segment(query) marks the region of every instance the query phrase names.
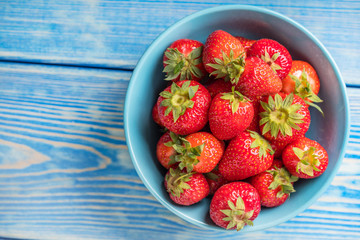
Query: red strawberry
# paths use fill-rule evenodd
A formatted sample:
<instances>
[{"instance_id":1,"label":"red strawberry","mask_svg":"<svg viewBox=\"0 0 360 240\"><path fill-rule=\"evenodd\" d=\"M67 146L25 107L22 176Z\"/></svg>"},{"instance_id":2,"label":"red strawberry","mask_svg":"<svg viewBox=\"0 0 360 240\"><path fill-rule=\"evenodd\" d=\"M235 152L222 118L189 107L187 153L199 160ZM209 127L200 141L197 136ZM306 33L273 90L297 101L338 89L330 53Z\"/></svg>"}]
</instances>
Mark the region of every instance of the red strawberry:
<instances>
[{"instance_id":1,"label":"red strawberry","mask_svg":"<svg viewBox=\"0 0 360 240\"><path fill-rule=\"evenodd\" d=\"M281 80L277 75L264 61L257 57L249 57L245 59L245 67L243 73L242 73L239 81L235 83L237 89L243 94L248 97L256 97L278 93L282 89L282 84Z\"/></svg>"},{"instance_id":2,"label":"red strawberry","mask_svg":"<svg viewBox=\"0 0 360 240\"><path fill-rule=\"evenodd\" d=\"M300 137L305 135L309 127L311 118L308 106L299 96L292 94L279 93L274 95L262 98L260 109L260 129L263 136L271 142L275 140L288 143Z\"/></svg>"},{"instance_id":3,"label":"red strawberry","mask_svg":"<svg viewBox=\"0 0 360 240\"><path fill-rule=\"evenodd\" d=\"M304 137L298 139L291 143L283 150L282 157L283 162L285 166L291 174L300 178L307 178L305 179L314 178L320 176L326 170L328 163L328 155L326 150L317 142L308 138Z\"/></svg>"},{"instance_id":4,"label":"red strawberry","mask_svg":"<svg viewBox=\"0 0 360 240\"><path fill-rule=\"evenodd\" d=\"M270 39L261 39L254 42L248 51L248 56L255 56L260 58L266 62L277 74L281 78L279 79L284 79L288 74L291 68L292 64L292 58L290 54L286 48L278 42L274 40Z\"/></svg>"},{"instance_id":5,"label":"red strawberry","mask_svg":"<svg viewBox=\"0 0 360 240\"><path fill-rule=\"evenodd\" d=\"M216 191L218 189L222 186L228 183L229 183L221 174L218 169L218 167L215 167L211 172L207 173L204 174L209 185L210 190L209 195L213 195Z\"/></svg>"},{"instance_id":6,"label":"red strawberry","mask_svg":"<svg viewBox=\"0 0 360 240\"><path fill-rule=\"evenodd\" d=\"M235 36L241 43L244 47L245 51L249 51L248 50L252 45L252 44L256 42L256 40L246 38L242 36Z\"/></svg>"},{"instance_id":7,"label":"red strawberry","mask_svg":"<svg viewBox=\"0 0 360 240\"><path fill-rule=\"evenodd\" d=\"M254 115L254 111L253 106L249 99L245 97L233 87L232 92L222 93L217 94L213 99L210 106L209 111L209 125L212 133L219 139L224 140L228 140L233 138L237 135L244 131L250 124L252 120Z\"/></svg>"},{"instance_id":8,"label":"red strawberry","mask_svg":"<svg viewBox=\"0 0 360 240\"><path fill-rule=\"evenodd\" d=\"M239 181L237 182L232 182L224 185L217 190L214 195L211 201L210 206L210 217L215 224L223 228L240 230L246 225L253 226L253 221L259 214L261 210L260 198L258 192L253 186L248 183Z\"/></svg>"},{"instance_id":9,"label":"red strawberry","mask_svg":"<svg viewBox=\"0 0 360 240\"><path fill-rule=\"evenodd\" d=\"M204 66L202 62L202 56L203 44L197 40L185 39L179 39L172 43L167 49L164 53L163 60L164 71L166 74L165 80L177 81L182 80L190 80L199 81L205 76L206 72Z\"/></svg>"},{"instance_id":10,"label":"red strawberry","mask_svg":"<svg viewBox=\"0 0 360 240\"><path fill-rule=\"evenodd\" d=\"M211 101L211 96L205 87L196 81L183 80L173 84L160 93L158 100L158 111L160 120L167 129L179 135L185 135L199 131L205 126L208 120L208 111Z\"/></svg>"},{"instance_id":11,"label":"red strawberry","mask_svg":"<svg viewBox=\"0 0 360 240\"><path fill-rule=\"evenodd\" d=\"M178 135L177 135L172 132L168 131L162 135L159 140L157 144L156 151L157 158L161 165L167 169L169 169L171 164L168 163L171 162L172 158L174 158L177 153L173 147L174 143L176 145L180 145L181 141Z\"/></svg>"},{"instance_id":12,"label":"red strawberry","mask_svg":"<svg viewBox=\"0 0 360 240\"><path fill-rule=\"evenodd\" d=\"M274 151L274 158L278 158L281 157L283 149L290 143L282 141L277 140L273 140L269 142L271 143L270 144L272 148Z\"/></svg>"},{"instance_id":13,"label":"red strawberry","mask_svg":"<svg viewBox=\"0 0 360 240\"><path fill-rule=\"evenodd\" d=\"M186 206L194 204L200 201L206 197L209 193L209 186L207 182L205 177L200 173L191 172L189 173L182 171L178 168L170 168L168 172L166 173L164 182L165 188L169 194L170 198L176 203L182 205L186 205Z\"/></svg>"},{"instance_id":14,"label":"red strawberry","mask_svg":"<svg viewBox=\"0 0 360 240\"><path fill-rule=\"evenodd\" d=\"M270 145L268 141L261 137L258 133L250 131L246 131L231 140L230 141L219 164L219 171L227 180L231 181L242 180L255 175L265 170L271 166L273 159L272 150Z\"/></svg>"},{"instance_id":15,"label":"red strawberry","mask_svg":"<svg viewBox=\"0 0 360 240\"><path fill-rule=\"evenodd\" d=\"M158 102L155 102L157 103L153 106L152 113L152 117L155 123L160 127L164 127L162 123L161 122L158 112Z\"/></svg>"},{"instance_id":16,"label":"red strawberry","mask_svg":"<svg viewBox=\"0 0 360 240\"><path fill-rule=\"evenodd\" d=\"M217 79L213 81L212 82L205 86L209 92L212 98L213 98L219 93L226 92L230 92L232 88L233 85L229 81L225 81L222 79Z\"/></svg>"},{"instance_id":17,"label":"red strawberry","mask_svg":"<svg viewBox=\"0 0 360 240\"><path fill-rule=\"evenodd\" d=\"M207 132L197 132L189 135L184 138L179 138L183 141L183 145L173 145L173 146L179 155L175 156L174 160L179 163L179 168L182 169L186 168L187 172L196 171L194 172L205 173L209 172L213 170L220 160L223 154L224 150L224 146L223 142L219 140L211 134Z\"/></svg>"},{"instance_id":18,"label":"red strawberry","mask_svg":"<svg viewBox=\"0 0 360 240\"><path fill-rule=\"evenodd\" d=\"M252 121L247 129L248 130L254 131L260 133L259 122L259 114L260 100L259 98L249 97L251 103L252 103L254 111L254 115Z\"/></svg>"},{"instance_id":19,"label":"red strawberry","mask_svg":"<svg viewBox=\"0 0 360 240\"><path fill-rule=\"evenodd\" d=\"M245 51L243 46L239 40L227 32L220 30L216 30L210 34L206 40L203 51L203 63L207 72L212 76L214 76L217 78L222 78L226 80L233 82L238 80L243 70L242 61L243 63L243 57L245 57Z\"/></svg>"},{"instance_id":20,"label":"red strawberry","mask_svg":"<svg viewBox=\"0 0 360 240\"><path fill-rule=\"evenodd\" d=\"M272 166L268 170L258 174L250 178L249 183L254 186L260 195L261 205L265 207L275 207L283 204L289 197L290 193L295 192L293 187L293 183L298 180L298 177L292 176L283 165L280 159L274 159Z\"/></svg>"},{"instance_id":21,"label":"red strawberry","mask_svg":"<svg viewBox=\"0 0 360 240\"><path fill-rule=\"evenodd\" d=\"M283 86L281 91L287 93L293 93L301 97L307 104L312 106L318 109L322 113L323 113L320 107L314 103L319 103L323 101L316 95L319 93L320 86L320 82L317 74L314 68L308 63L304 61L298 60L293 61L291 69L288 75L283 80Z\"/></svg>"}]
</instances>

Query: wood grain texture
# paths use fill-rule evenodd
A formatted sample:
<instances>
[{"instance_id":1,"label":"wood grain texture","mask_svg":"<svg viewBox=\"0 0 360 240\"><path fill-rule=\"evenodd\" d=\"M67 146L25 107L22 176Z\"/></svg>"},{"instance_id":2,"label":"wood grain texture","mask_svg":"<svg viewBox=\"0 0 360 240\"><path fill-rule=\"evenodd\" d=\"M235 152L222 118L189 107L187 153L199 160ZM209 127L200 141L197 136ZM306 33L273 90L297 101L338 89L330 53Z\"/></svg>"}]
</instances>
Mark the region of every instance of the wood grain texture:
<instances>
[{"instance_id":1,"label":"wood grain texture","mask_svg":"<svg viewBox=\"0 0 360 240\"><path fill-rule=\"evenodd\" d=\"M0 0L0 59L7 60L106 67L110 68L133 69L142 54L153 40L169 26L184 17L197 11L216 6L230 4L249 4L274 10L287 16L298 22L313 33L322 42L332 55L339 66L346 83L360 85L358 61L354 60L360 55L360 1L349 0L343 1L325 1L319 0L285 1L277 0L271 1L261 0L257 1L247 0L240 1L234 0L219 1L215 0L204 1L200 0L184 1L177 0L173 1L162 0L158 1L151 0L133 1L101 0L75 0L69 1L45 0L16 1Z\"/></svg>"},{"instance_id":2,"label":"wood grain texture","mask_svg":"<svg viewBox=\"0 0 360 240\"><path fill-rule=\"evenodd\" d=\"M360 137L360 88L348 89L352 120L349 143L343 163L331 186L311 207L296 217L278 226L261 232L245 234L229 232L208 231L187 223L170 212L157 201L146 188L136 174L125 145L123 122L123 106L127 85L132 72L100 69L5 63L0 64L0 237L30 239L172 239L176 240L193 239L352 239L360 239L360 161Z\"/></svg>"}]
</instances>

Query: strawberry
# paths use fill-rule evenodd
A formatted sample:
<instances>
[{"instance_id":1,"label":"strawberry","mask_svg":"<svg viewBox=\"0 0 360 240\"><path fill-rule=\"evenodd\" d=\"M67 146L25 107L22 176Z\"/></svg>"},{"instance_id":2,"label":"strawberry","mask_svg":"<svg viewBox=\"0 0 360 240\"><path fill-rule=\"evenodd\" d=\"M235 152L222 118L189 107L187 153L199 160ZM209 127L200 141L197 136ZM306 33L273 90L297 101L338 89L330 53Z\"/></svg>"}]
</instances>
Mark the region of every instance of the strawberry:
<instances>
[{"instance_id":1,"label":"strawberry","mask_svg":"<svg viewBox=\"0 0 360 240\"><path fill-rule=\"evenodd\" d=\"M282 161L278 159L274 159L273 163L269 169L250 178L249 183L256 188L259 194L262 206L267 207L274 207L282 205L289 197L290 193L295 192L293 185L294 182L298 180L298 177L292 176L288 171L283 165Z\"/></svg>"},{"instance_id":2,"label":"strawberry","mask_svg":"<svg viewBox=\"0 0 360 240\"><path fill-rule=\"evenodd\" d=\"M307 104L298 95L279 93L274 95L262 98L260 102L260 130L263 136L271 142L275 140L288 143L304 135L307 131L310 125L310 113Z\"/></svg>"},{"instance_id":3,"label":"strawberry","mask_svg":"<svg viewBox=\"0 0 360 240\"><path fill-rule=\"evenodd\" d=\"M302 137L289 144L283 151L282 155L282 159L285 166L291 174L300 178L307 178L305 179L314 178L320 176L326 170L328 163L328 155L326 150L317 142L306 137Z\"/></svg>"},{"instance_id":4,"label":"strawberry","mask_svg":"<svg viewBox=\"0 0 360 240\"><path fill-rule=\"evenodd\" d=\"M244 47L246 53L248 50L252 45L252 44L256 42L256 40L246 38L242 36L235 36L241 43Z\"/></svg>"},{"instance_id":5,"label":"strawberry","mask_svg":"<svg viewBox=\"0 0 360 240\"><path fill-rule=\"evenodd\" d=\"M252 121L247 129L248 130L254 131L260 133L259 124L259 112L260 100L259 98L249 97L248 97L253 106L254 111L254 115Z\"/></svg>"},{"instance_id":6,"label":"strawberry","mask_svg":"<svg viewBox=\"0 0 360 240\"><path fill-rule=\"evenodd\" d=\"M220 161L219 166L219 171L227 180L231 181L242 180L255 175L265 170L271 166L273 159L273 151L268 141L267 141L257 133L252 131L245 131L234 138L230 140L229 144L225 150L223 157Z\"/></svg>"},{"instance_id":7,"label":"strawberry","mask_svg":"<svg viewBox=\"0 0 360 240\"><path fill-rule=\"evenodd\" d=\"M212 98L213 98L219 93L226 92L230 92L233 86L230 81L225 81L222 79L216 79L210 83L209 84L205 86L209 92Z\"/></svg>"},{"instance_id":8,"label":"strawberry","mask_svg":"<svg viewBox=\"0 0 360 240\"><path fill-rule=\"evenodd\" d=\"M174 83L174 82L163 91L160 94L158 100L158 113L162 124L169 130L180 135L187 135L201 130L206 124L208 120L208 111L211 101L211 96L205 87L201 84L195 81L184 80Z\"/></svg>"},{"instance_id":9,"label":"strawberry","mask_svg":"<svg viewBox=\"0 0 360 240\"><path fill-rule=\"evenodd\" d=\"M156 102L153 107L152 110L152 116L153 120L158 126L162 128L164 127L162 123L161 122L158 112L158 102Z\"/></svg>"},{"instance_id":10,"label":"strawberry","mask_svg":"<svg viewBox=\"0 0 360 240\"><path fill-rule=\"evenodd\" d=\"M286 48L278 42L274 40L270 39L261 39L254 42L248 51L248 56L255 56L260 58L264 61L276 72L280 79L284 79L288 74L291 68L292 64L292 58L290 54Z\"/></svg>"},{"instance_id":11,"label":"strawberry","mask_svg":"<svg viewBox=\"0 0 360 240\"><path fill-rule=\"evenodd\" d=\"M231 92L224 93L220 93L215 96L212 101L209 110L209 125L212 133L219 139L224 140L228 140L233 138L237 135L245 130L250 124L252 120L254 115L254 111L252 103L238 91L235 91L235 87L233 87Z\"/></svg>"},{"instance_id":12,"label":"strawberry","mask_svg":"<svg viewBox=\"0 0 360 240\"><path fill-rule=\"evenodd\" d=\"M203 51L203 63L207 72L212 76L219 78L225 79L226 81L230 80L232 82L238 81L239 78L243 70L243 57L245 57L245 51L243 46L240 41L229 33L222 30L216 30L209 35L206 40Z\"/></svg>"},{"instance_id":13,"label":"strawberry","mask_svg":"<svg viewBox=\"0 0 360 240\"><path fill-rule=\"evenodd\" d=\"M175 168L171 167L166 174L164 184L165 188L169 194L170 197L175 203L186 206L194 204L200 201L206 197L209 193L209 186L207 182L205 177L200 173L181 171L179 168Z\"/></svg>"},{"instance_id":14,"label":"strawberry","mask_svg":"<svg viewBox=\"0 0 360 240\"><path fill-rule=\"evenodd\" d=\"M169 169L171 164L170 163L177 153L173 147L174 143L176 145L180 145L181 141L178 135L174 134L173 132L167 131L160 138L157 143L156 150L156 152L157 158L161 165L167 169Z\"/></svg>"},{"instance_id":15,"label":"strawberry","mask_svg":"<svg viewBox=\"0 0 360 240\"><path fill-rule=\"evenodd\" d=\"M204 66L202 62L202 56L203 44L197 40L185 39L180 39L175 41L168 47L164 53L163 60L163 64L164 68L163 70L166 74L165 80L177 81L182 80L190 80L199 81L205 76L206 72Z\"/></svg>"},{"instance_id":16,"label":"strawberry","mask_svg":"<svg viewBox=\"0 0 360 240\"><path fill-rule=\"evenodd\" d=\"M249 97L256 97L278 93L281 89L282 85L281 79L278 76L264 61L257 57L247 57L244 62L244 70L238 82L234 82L236 89L246 96Z\"/></svg>"},{"instance_id":17,"label":"strawberry","mask_svg":"<svg viewBox=\"0 0 360 240\"><path fill-rule=\"evenodd\" d=\"M320 82L317 74L315 69L307 62L299 60L294 60L290 71L288 75L282 80L283 86L281 91L287 93L293 93L304 99L305 103L312 106L316 108L323 114L321 108L315 104L323 101L317 96L319 92L320 86Z\"/></svg>"},{"instance_id":18,"label":"strawberry","mask_svg":"<svg viewBox=\"0 0 360 240\"><path fill-rule=\"evenodd\" d=\"M218 169L218 164L211 172L207 173L204 174L205 177L209 185L210 190L209 195L213 195L216 191L218 189L222 186L230 182L228 181L223 177Z\"/></svg>"},{"instance_id":19,"label":"strawberry","mask_svg":"<svg viewBox=\"0 0 360 240\"><path fill-rule=\"evenodd\" d=\"M250 184L245 182L238 181L226 184L220 187L215 193L211 201L210 206L210 217L215 224L223 228L240 230L246 225L253 226L253 221L259 214L261 210L261 206L260 199L259 195L256 189Z\"/></svg>"},{"instance_id":20,"label":"strawberry","mask_svg":"<svg viewBox=\"0 0 360 240\"><path fill-rule=\"evenodd\" d=\"M180 138L184 144L180 145L173 145L173 146L178 154L174 159L175 162L179 162L179 169L185 169L189 172L193 171L201 173L205 173L209 172L213 170L220 160L223 154L224 150L224 146L223 142L219 140L211 134L207 132L197 132L189 135L184 138Z\"/></svg>"}]
</instances>

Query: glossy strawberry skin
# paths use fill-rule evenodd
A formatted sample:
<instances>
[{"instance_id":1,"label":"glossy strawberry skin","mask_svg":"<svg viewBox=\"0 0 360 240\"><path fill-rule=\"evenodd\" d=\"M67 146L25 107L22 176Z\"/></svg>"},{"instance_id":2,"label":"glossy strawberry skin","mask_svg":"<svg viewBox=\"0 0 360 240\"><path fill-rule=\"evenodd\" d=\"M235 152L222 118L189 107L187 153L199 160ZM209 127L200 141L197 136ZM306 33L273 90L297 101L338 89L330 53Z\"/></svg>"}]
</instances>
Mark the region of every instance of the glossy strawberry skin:
<instances>
[{"instance_id":1,"label":"glossy strawberry skin","mask_svg":"<svg viewBox=\"0 0 360 240\"><path fill-rule=\"evenodd\" d=\"M194 103L193 107L186 109L185 113L178 118L176 122L175 122L172 114L165 115L166 107L160 104L165 98L159 95L158 102L158 113L162 124L169 130L179 135L187 135L196 132L200 130L207 124L208 120L208 110L210 106L211 101L211 97L207 89L201 84L195 81L191 81L189 86L194 86L198 85L199 87L196 93L192 99ZM182 86L187 80L176 82L177 86ZM164 90L165 91L171 92L171 85Z\"/></svg>"},{"instance_id":2,"label":"glossy strawberry skin","mask_svg":"<svg viewBox=\"0 0 360 240\"><path fill-rule=\"evenodd\" d=\"M222 99L223 94L219 92L213 99L210 106L209 111L209 123L211 131L218 139L224 140L228 140L233 138L237 135L241 133L246 129L247 129L253 119L254 113L253 105L250 101L246 100L242 102L239 102L239 106L236 112L232 113L232 108L229 100Z\"/></svg>"},{"instance_id":3,"label":"glossy strawberry skin","mask_svg":"<svg viewBox=\"0 0 360 240\"><path fill-rule=\"evenodd\" d=\"M156 102L153 107L152 112L152 117L154 121L158 126L162 128L163 127L164 127L162 123L161 122L158 111L158 102Z\"/></svg>"},{"instance_id":4,"label":"glossy strawberry skin","mask_svg":"<svg viewBox=\"0 0 360 240\"><path fill-rule=\"evenodd\" d=\"M209 195L213 195L220 187L230 182L224 178L221 174L218 169L214 168L210 173L207 173L203 176L205 176L209 185L210 190ZM208 175L211 174L212 176Z\"/></svg>"},{"instance_id":5,"label":"glossy strawberry skin","mask_svg":"<svg viewBox=\"0 0 360 240\"><path fill-rule=\"evenodd\" d=\"M320 81L316 71L309 63L301 60L295 60L292 62L292 66L290 70L289 74L293 75L299 78L304 70L307 76L307 80L310 84L313 93L317 95L319 93L320 87ZM288 74L282 81L283 83L282 92L289 93L294 92L295 88L295 83Z\"/></svg>"},{"instance_id":6,"label":"glossy strawberry skin","mask_svg":"<svg viewBox=\"0 0 360 240\"><path fill-rule=\"evenodd\" d=\"M165 143L172 141L169 131L165 132L160 138L157 143L156 150L156 154L157 158L161 165L167 169L171 168L170 167L169 163L171 160L171 156L172 156L176 154L176 152L173 147L166 146Z\"/></svg>"},{"instance_id":7,"label":"glossy strawberry skin","mask_svg":"<svg viewBox=\"0 0 360 240\"><path fill-rule=\"evenodd\" d=\"M285 166L291 174L300 178L309 179L318 177L324 173L328 165L328 155L326 150L317 142L305 137L303 137L296 140L291 143L283 150L282 155L282 159ZM317 168L321 171L313 171L314 175L310 176L300 170L296 172L296 166L300 160L296 155L293 150L294 147L299 149L306 150L312 147L316 148L315 153L319 158L320 164Z\"/></svg>"},{"instance_id":8,"label":"glossy strawberry skin","mask_svg":"<svg viewBox=\"0 0 360 240\"><path fill-rule=\"evenodd\" d=\"M277 137L271 136L270 131L262 135L268 140L268 141L273 142L277 141L279 146L290 143L291 142L305 135L309 128L311 120L310 112L308 108L308 105L304 102L305 101L296 95L294 95L293 102L292 104L301 104L301 108L296 112L304 116L302 119L303 122L297 125L299 128L299 130L295 129L292 129L292 134L291 136L287 135L284 136L281 132L279 132ZM265 96L260 100L267 103L268 101L269 96ZM283 100L289 94L279 93ZM259 114L260 113L265 111L262 106L260 106L259 110ZM264 124L260 126L260 132L264 131L263 130ZM274 95L271 96L274 97Z\"/></svg>"},{"instance_id":9,"label":"glossy strawberry skin","mask_svg":"<svg viewBox=\"0 0 360 240\"><path fill-rule=\"evenodd\" d=\"M185 189L184 188L183 193L181 193L179 197L174 195L170 192L169 194L170 198L177 204L187 206L192 205L199 202L209 195L209 186L207 182L205 177L200 173L193 173L191 177L190 176L190 181L186 182L190 187L189 189ZM164 183L165 189L169 192L169 185L166 179L169 174L169 170L165 175L165 179Z\"/></svg>"},{"instance_id":10,"label":"glossy strawberry skin","mask_svg":"<svg viewBox=\"0 0 360 240\"><path fill-rule=\"evenodd\" d=\"M243 94L248 97L259 97L265 95L269 95L274 94L280 92L282 85L281 79L274 72L264 61L257 57L249 57L245 59L245 69L241 76L239 81L236 85L236 89L240 91Z\"/></svg>"},{"instance_id":11,"label":"glossy strawberry skin","mask_svg":"<svg viewBox=\"0 0 360 240\"><path fill-rule=\"evenodd\" d=\"M256 42L256 40L251 39L241 36L235 36L241 43L243 45L246 52L249 50L252 45L252 44Z\"/></svg>"},{"instance_id":12,"label":"glossy strawberry skin","mask_svg":"<svg viewBox=\"0 0 360 240\"><path fill-rule=\"evenodd\" d=\"M240 197L243 199L245 206L245 211L248 212L253 210L254 212L250 220L254 220L259 214L261 210L261 206L260 199L259 195L256 189L250 184L245 182L238 181L236 182L232 182L224 185L219 188L215 193L211 201L210 206L210 217L215 224L223 228L227 228L228 222L223 220L226 216L225 214L220 211L221 210L228 209L228 200L235 204L238 197Z\"/></svg>"},{"instance_id":13,"label":"glossy strawberry skin","mask_svg":"<svg viewBox=\"0 0 360 240\"><path fill-rule=\"evenodd\" d=\"M179 39L175 41L167 48L166 52L169 52L169 49L175 49L179 50L179 52L183 54L184 58L187 58L191 52L197 48L203 48L203 44L199 41L190 39ZM202 55L200 55L199 59L201 60L199 64L193 66L197 67L202 74L203 76L201 77L197 77L196 75L192 74L191 73L191 78L187 79L188 80L201 81L203 77L207 73L202 62ZM164 68L169 64L165 63L170 59L164 54L163 57L163 64ZM172 81L176 82L180 80L180 74L178 77L172 80Z\"/></svg>"},{"instance_id":14,"label":"glossy strawberry skin","mask_svg":"<svg viewBox=\"0 0 360 240\"><path fill-rule=\"evenodd\" d=\"M216 30L209 35L204 45L203 56L203 63L207 72L212 73L215 69L209 66L208 64L216 64L215 58L223 60L223 52L228 56L230 55L230 51L233 50L234 58L238 58L242 54L244 54L244 48L240 41L229 33L222 30Z\"/></svg>"},{"instance_id":15,"label":"glossy strawberry skin","mask_svg":"<svg viewBox=\"0 0 360 240\"><path fill-rule=\"evenodd\" d=\"M292 64L292 58L290 54L286 48L278 42L274 40L270 39L262 39L258 40L254 43L252 45L248 51L248 56L255 56L260 57L265 56L265 51L269 54L270 58L275 54L278 53L279 55L274 62L274 63L278 65L281 69L276 70L276 72L280 79L284 79L288 74L291 68ZM267 64L272 65L272 61L268 60Z\"/></svg>"},{"instance_id":16,"label":"glossy strawberry skin","mask_svg":"<svg viewBox=\"0 0 360 240\"><path fill-rule=\"evenodd\" d=\"M223 157L219 163L219 171L227 180L232 181L243 180L264 171L272 165L273 159L273 155L267 152L264 157L259 157L259 147L255 148L251 148L251 145L254 140L251 136L249 132L245 131L240 134L231 140L230 140L229 144L225 150Z\"/></svg>"},{"instance_id":17,"label":"glossy strawberry skin","mask_svg":"<svg viewBox=\"0 0 360 240\"><path fill-rule=\"evenodd\" d=\"M218 139L210 133L206 132L196 132L185 137L186 140L189 141L192 147L195 147L205 143L204 148L200 156L196 158L200 161L194 166L193 171L201 173L207 173L213 170L216 166L222 157L224 150L224 146L223 142Z\"/></svg>"},{"instance_id":18,"label":"glossy strawberry skin","mask_svg":"<svg viewBox=\"0 0 360 240\"><path fill-rule=\"evenodd\" d=\"M274 207L282 205L288 198L290 194L285 194L280 197L277 197L277 193L282 190L280 186L275 189L269 189L270 184L274 181L274 178L272 174L268 172L264 171L250 178L249 181L250 184L255 187L259 194L261 202L261 205L265 207ZM273 163L269 169L267 170L274 170L276 166L277 168L281 168L284 166L283 165L282 161L278 159L274 159Z\"/></svg>"}]
</instances>

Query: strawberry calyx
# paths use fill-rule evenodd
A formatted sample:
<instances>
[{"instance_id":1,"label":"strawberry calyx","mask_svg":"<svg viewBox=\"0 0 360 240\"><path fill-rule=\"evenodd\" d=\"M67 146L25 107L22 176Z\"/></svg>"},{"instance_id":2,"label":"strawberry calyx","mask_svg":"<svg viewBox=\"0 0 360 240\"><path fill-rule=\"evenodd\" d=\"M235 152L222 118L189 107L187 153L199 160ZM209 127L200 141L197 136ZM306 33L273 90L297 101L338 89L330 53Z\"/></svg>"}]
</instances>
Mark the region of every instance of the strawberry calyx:
<instances>
[{"instance_id":1,"label":"strawberry calyx","mask_svg":"<svg viewBox=\"0 0 360 240\"><path fill-rule=\"evenodd\" d=\"M300 130L300 126L296 125L302 123L304 116L296 112L303 106L300 104L293 104L294 95L291 93L286 96L284 100L282 98L279 94L275 94L274 98L270 95L267 102L260 101L261 105L265 111L260 113L260 120L259 124L261 125L265 124L262 130L263 135L270 131L272 137L277 137L279 132L284 136L292 136L293 132L292 129Z\"/></svg>"},{"instance_id":2,"label":"strawberry calyx","mask_svg":"<svg viewBox=\"0 0 360 240\"><path fill-rule=\"evenodd\" d=\"M178 167L182 170L185 168L188 173L193 171L194 166L199 162L198 157L202 155L200 154L202 153L205 146L205 143L202 144L194 147L192 147L189 141L188 141L184 138L180 137L182 144L174 144L172 145L175 150L178 154L171 156L171 160L170 160L169 164L179 163Z\"/></svg>"},{"instance_id":3,"label":"strawberry calyx","mask_svg":"<svg viewBox=\"0 0 360 240\"><path fill-rule=\"evenodd\" d=\"M173 132L169 131L169 133L171 140L167 142L164 143L165 146L169 147L173 147L173 145L177 145L181 144L181 140L179 135L178 135Z\"/></svg>"},{"instance_id":4,"label":"strawberry calyx","mask_svg":"<svg viewBox=\"0 0 360 240\"><path fill-rule=\"evenodd\" d=\"M295 154L299 159L299 161L297 164L296 169L296 173L300 171L309 176L314 176L314 171L319 171L321 170L317 168L320 164L319 156L316 153L316 148L314 147L307 148L303 150L299 148L293 146L293 150Z\"/></svg>"},{"instance_id":5,"label":"strawberry calyx","mask_svg":"<svg viewBox=\"0 0 360 240\"><path fill-rule=\"evenodd\" d=\"M190 177L194 174L193 172L189 173L183 172L178 168L170 168L169 170L169 174L167 174L165 180L167 183L167 192L171 193L173 196L180 197L180 196L184 191L184 189L191 189L190 185L186 183L186 182L190 181Z\"/></svg>"},{"instance_id":6,"label":"strawberry calyx","mask_svg":"<svg viewBox=\"0 0 360 240\"><path fill-rule=\"evenodd\" d=\"M238 110L240 102L246 102L251 101L243 95L238 91L235 90L235 86L232 87L232 92L224 93L222 93L221 99L228 100L229 100L229 104L231 107L233 115L237 110Z\"/></svg>"},{"instance_id":7,"label":"strawberry calyx","mask_svg":"<svg viewBox=\"0 0 360 240\"><path fill-rule=\"evenodd\" d=\"M166 73L166 80L173 80L179 77L179 80L192 80L193 76L200 79L204 76L203 72L196 66L202 63L201 55L203 47L201 46L194 49L186 56L182 53L176 48L169 48L165 51L165 55L168 59L163 63L167 64L162 71Z\"/></svg>"},{"instance_id":8,"label":"strawberry calyx","mask_svg":"<svg viewBox=\"0 0 360 240\"><path fill-rule=\"evenodd\" d=\"M215 69L210 75L210 76L215 75L217 79L218 78L222 78L226 81L230 81L233 84L237 84L239 80L241 75L244 71L245 67L245 58L243 53L239 57L235 58L234 59L234 54L232 49L231 49L228 57L224 51L222 51L222 58L224 59L214 58L214 59L216 63L208 63L207 65Z\"/></svg>"},{"instance_id":9,"label":"strawberry calyx","mask_svg":"<svg viewBox=\"0 0 360 240\"><path fill-rule=\"evenodd\" d=\"M264 138L261 135L254 131L249 130L247 131L251 134L249 135L255 140L251 143L250 148L254 149L259 148L258 150L258 154L260 158L262 158L266 157L267 154L274 154L274 150L272 148L270 143Z\"/></svg>"},{"instance_id":10,"label":"strawberry calyx","mask_svg":"<svg viewBox=\"0 0 360 240\"><path fill-rule=\"evenodd\" d=\"M321 108L316 104L314 103L320 103L324 101L321 99L313 92L309 82L307 79L307 75L304 68L301 74L300 78L291 74L289 74L290 78L295 82L295 86L294 93L303 99L307 105L314 107L324 116L324 114Z\"/></svg>"},{"instance_id":11,"label":"strawberry calyx","mask_svg":"<svg viewBox=\"0 0 360 240\"><path fill-rule=\"evenodd\" d=\"M292 183L296 182L298 179L298 177L291 175L287 169L283 167L279 168L275 166L273 170L267 170L268 173L272 174L273 178L273 182L269 185L268 189L273 190L277 189L280 186L281 190L277 192L277 198L281 198L284 194L289 194L293 192L295 192L295 190Z\"/></svg>"},{"instance_id":12,"label":"strawberry calyx","mask_svg":"<svg viewBox=\"0 0 360 240\"><path fill-rule=\"evenodd\" d=\"M185 81L180 88L177 84L173 82L171 86L170 92L165 90L160 93L160 95L165 99L159 105L167 107L165 111L165 116L167 116L172 111L173 117L175 123L179 117L184 114L187 108L193 108L195 102L191 100L195 95L199 87L199 85L190 86L191 81Z\"/></svg>"},{"instance_id":13,"label":"strawberry calyx","mask_svg":"<svg viewBox=\"0 0 360 240\"><path fill-rule=\"evenodd\" d=\"M254 215L254 210L249 211L245 211L245 205L243 199L239 196L236 201L236 206L232 201L228 200L228 205L230 209L225 209L219 210L227 216L222 220L225 221L229 221L229 222L226 229L230 229L236 227L237 231L241 230L246 225L248 225L253 226L253 222L249 219Z\"/></svg>"},{"instance_id":14,"label":"strawberry calyx","mask_svg":"<svg viewBox=\"0 0 360 240\"><path fill-rule=\"evenodd\" d=\"M265 52L264 55L261 55L261 59L269 65L276 74L277 69L278 70L281 70L282 68L281 66L276 63L275 62L279 56L280 54L278 52L274 54L271 57L265 48Z\"/></svg>"}]
</instances>

